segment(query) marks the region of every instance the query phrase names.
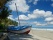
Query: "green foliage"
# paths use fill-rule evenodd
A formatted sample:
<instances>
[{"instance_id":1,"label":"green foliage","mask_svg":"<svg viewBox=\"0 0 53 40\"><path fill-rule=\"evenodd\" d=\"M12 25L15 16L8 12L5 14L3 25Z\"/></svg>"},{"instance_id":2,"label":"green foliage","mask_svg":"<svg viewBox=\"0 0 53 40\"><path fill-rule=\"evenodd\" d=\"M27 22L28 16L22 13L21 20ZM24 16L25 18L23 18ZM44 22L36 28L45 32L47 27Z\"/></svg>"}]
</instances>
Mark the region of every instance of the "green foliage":
<instances>
[{"instance_id":1,"label":"green foliage","mask_svg":"<svg viewBox=\"0 0 53 40\"><path fill-rule=\"evenodd\" d=\"M4 27L5 25L0 23L0 30L2 29L6 29Z\"/></svg>"},{"instance_id":2,"label":"green foliage","mask_svg":"<svg viewBox=\"0 0 53 40\"><path fill-rule=\"evenodd\" d=\"M19 24L15 21L11 20L7 18L10 14L12 11L8 9L9 8L4 5L10 0L2 0L4 1L0 0L0 4L1 4L0 7L2 7L0 10L0 29L4 29L3 30L7 27L9 26L7 25L15 25L15 26ZM4 3L1 3L2 1Z\"/></svg>"},{"instance_id":3,"label":"green foliage","mask_svg":"<svg viewBox=\"0 0 53 40\"><path fill-rule=\"evenodd\" d=\"M18 24L19 23L10 19L8 19L8 25L13 25L17 26Z\"/></svg>"},{"instance_id":4,"label":"green foliage","mask_svg":"<svg viewBox=\"0 0 53 40\"><path fill-rule=\"evenodd\" d=\"M8 10L8 7L4 6L2 10L0 12L0 27L1 29L5 29L7 25L7 20L8 22L7 17L10 15L11 11L12 10Z\"/></svg>"},{"instance_id":5,"label":"green foliage","mask_svg":"<svg viewBox=\"0 0 53 40\"><path fill-rule=\"evenodd\" d=\"M0 0L0 5L1 3L0 7L3 6L0 10L0 29L5 29L5 28L7 25L7 18L10 14L11 12L12 11L7 9L9 8L4 5L9 1L7 0Z\"/></svg>"},{"instance_id":6,"label":"green foliage","mask_svg":"<svg viewBox=\"0 0 53 40\"><path fill-rule=\"evenodd\" d=\"M8 7L5 7L4 5L4 7L0 13L0 19L6 19L9 15L11 11L12 10L8 10Z\"/></svg>"}]
</instances>

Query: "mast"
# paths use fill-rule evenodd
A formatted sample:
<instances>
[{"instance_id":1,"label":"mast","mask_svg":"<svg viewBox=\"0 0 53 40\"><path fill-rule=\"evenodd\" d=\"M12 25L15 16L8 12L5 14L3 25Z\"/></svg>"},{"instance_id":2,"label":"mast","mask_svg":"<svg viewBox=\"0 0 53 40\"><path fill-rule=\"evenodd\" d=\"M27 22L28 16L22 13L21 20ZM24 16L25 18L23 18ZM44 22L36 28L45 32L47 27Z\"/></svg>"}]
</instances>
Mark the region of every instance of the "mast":
<instances>
[{"instance_id":1,"label":"mast","mask_svg":"<svg viewBox=\"0 0 53 40\"><path fill-rule=\"evenodd\" d=\"M16 2L15 4L16 10L18 17L18 27L20 24L19 16L18 12Z\"/></svg>"}]
</instances>

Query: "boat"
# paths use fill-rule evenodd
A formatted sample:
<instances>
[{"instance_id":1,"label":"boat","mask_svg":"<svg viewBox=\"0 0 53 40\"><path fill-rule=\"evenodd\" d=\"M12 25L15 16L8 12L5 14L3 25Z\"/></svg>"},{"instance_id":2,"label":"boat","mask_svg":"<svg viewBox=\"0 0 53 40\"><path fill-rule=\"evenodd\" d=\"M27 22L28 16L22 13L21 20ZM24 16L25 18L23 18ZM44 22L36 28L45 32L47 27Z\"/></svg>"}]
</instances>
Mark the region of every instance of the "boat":
<instances>
[{"instance_id":1,"label":"boat","mask_svg":"<svg viewBox=\"0 0 53 40\"><path fill-rule=\"evenodd\" d=\"M9 32L21 34L28 34L30 32L31 28L31 26L25 26L27 25L23 26L14 26L8 27L7 31L8 29L8 33Z\"/></svg>"},{"instance_id":2,"label":"boat","mask_svg":"<svg viewBox=\"0 0 53 40\"><path fill-rule=\"evenodd\" d=\"M7 29L8 32L16 33L23 34L28 34L30 31L32 26L28 25L24 25L22 26L20 25L19 16L18 17L18 22L19 20L18 25L19 26L9 26ZM15 2L16 10L17 12L17 7ZM16 13L18 14L18 12Z\"/></svg>"}]
</instances>

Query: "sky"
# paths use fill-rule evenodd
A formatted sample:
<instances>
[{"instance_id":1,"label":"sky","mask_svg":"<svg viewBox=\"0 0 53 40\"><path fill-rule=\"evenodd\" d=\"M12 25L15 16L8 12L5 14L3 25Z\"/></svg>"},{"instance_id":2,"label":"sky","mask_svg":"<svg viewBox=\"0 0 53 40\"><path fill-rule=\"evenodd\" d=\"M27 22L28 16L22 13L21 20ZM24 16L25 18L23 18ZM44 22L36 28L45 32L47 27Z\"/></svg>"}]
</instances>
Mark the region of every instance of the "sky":
<instances>
[{"instance_id":1,"label":"sky","mask_svg":"<svg viewBox=\"0 0 53 40\"><path fill-rule=\"evenodd\" d=\"M53 0L12 0L8 5L9 9L12 10L11 14L13 15L9 15L8 18L10 19L18 22L18 16L21 24L22 25L26 25L24 24L32 25L34 27L53 27ZM17 16L17 14L15 4L16 3L18 14Z\"/></svg>"}]
</instances>

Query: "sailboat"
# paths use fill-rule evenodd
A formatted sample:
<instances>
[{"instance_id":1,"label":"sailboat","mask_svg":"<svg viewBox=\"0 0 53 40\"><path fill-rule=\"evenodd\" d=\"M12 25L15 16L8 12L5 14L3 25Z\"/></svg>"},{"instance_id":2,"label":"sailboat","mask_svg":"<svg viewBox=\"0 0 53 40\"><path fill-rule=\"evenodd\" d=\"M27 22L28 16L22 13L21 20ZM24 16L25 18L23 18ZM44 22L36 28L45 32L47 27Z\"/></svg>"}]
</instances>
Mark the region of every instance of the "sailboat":
<instances>
[{"instance_id":1,"label":"sailboat","mask_svg":"<svg viewBox=\"0 0 53 40\"><path fill-rule=\"evenodd\" d=\"M18 26L11 26L7 28L9 29L7 29L9 32L22 34L28 34L30 31L32 26L28 25L25 25L21 26L20 24L20 20L18 23ZM15 2L16 10L17 14L18 14L17 9L16 3ZM19 16L18 16L18 20L19 20Z\"/></svg>"}]
</instances>

